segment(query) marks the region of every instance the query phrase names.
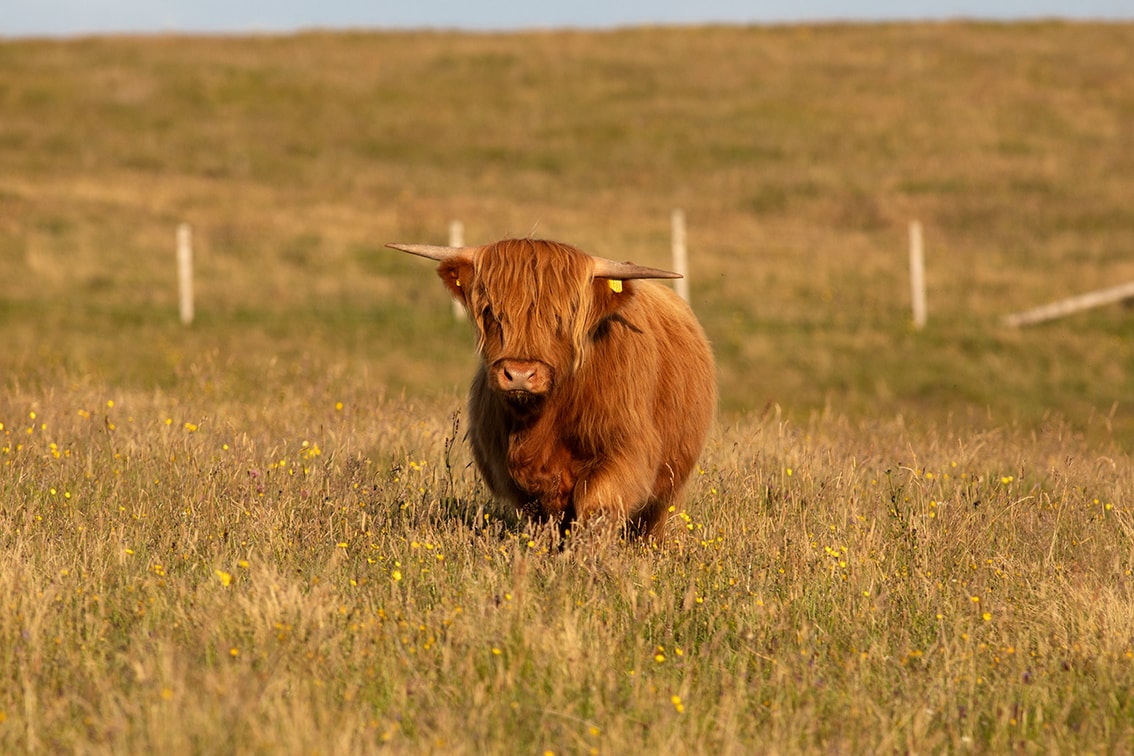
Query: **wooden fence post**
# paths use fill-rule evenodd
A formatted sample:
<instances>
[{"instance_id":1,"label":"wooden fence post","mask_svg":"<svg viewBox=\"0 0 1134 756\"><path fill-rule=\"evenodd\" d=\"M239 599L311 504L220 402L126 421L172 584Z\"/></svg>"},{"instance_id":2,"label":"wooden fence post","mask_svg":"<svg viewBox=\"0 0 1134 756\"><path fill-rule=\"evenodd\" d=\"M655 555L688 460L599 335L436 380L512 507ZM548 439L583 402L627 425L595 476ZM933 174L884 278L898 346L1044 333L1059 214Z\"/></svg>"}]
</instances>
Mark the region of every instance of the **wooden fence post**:
<instances>
[{"instance_id":1,"label":"wooden fence post","mask_svg":"<svg viewBox=\"0 0 1134 756\"><path fill-rule=\"evenodd\" d=\"M922 228L920 221L914 220L909 223L909 253L911 304L913 324L916 329L920 330L926 325L927 315L925 283L924 250Z\"/></svg>"},{"instance_id":2,"label":"wooden fence post","mask_svg":"<svg viewBox=\"0 0 1134 756\"><path fill-rule=\"evenodd\" d=\"M463 223L459 220L454 220L450 222L449 233L449 246L454 247L460 247L464 246L464 230ZM456 320L464 320L466 316L464 308L457 300L452 299L452 309L453 315Z\"/></svg>"},{"instance_id":3,"label":"wooden fence post","mask_svg":"<svg viewBox=\"0 0 1134 756\"><path fill-rule=\"evenodd\" d=\"M177 229L177 258L179 289L179 310L181 322L186 325L192 324L194 316L192 242L190 226L186 223L181 223Z\"/></svg>"},{"instance_id":4,"label":"wooden fence post","mask_svg":"<svg viewBox=\"0 0 1134 756\"><path fill-rule=\"evenodd\" d=\"M1004 317L1003 322L1010 327L1019 327L1044 322L1105 305L1134 299L1134 282L1129 282L1120 285L1079 295Z\"/></svg>"},{"instance_id":5,"label":"wooden fence post","mask_svg":"<svg viewBox=\"0 0 1134 756\"><path fill-rule=\"evenodd\" d=\"M680 274L682 277L674 280L675 291L684 301L689 302L688 263L686 241L686 225L684 212L680 209L674 209L671 216L672 242L673 272Z\"/></svg>"}]
</instances>

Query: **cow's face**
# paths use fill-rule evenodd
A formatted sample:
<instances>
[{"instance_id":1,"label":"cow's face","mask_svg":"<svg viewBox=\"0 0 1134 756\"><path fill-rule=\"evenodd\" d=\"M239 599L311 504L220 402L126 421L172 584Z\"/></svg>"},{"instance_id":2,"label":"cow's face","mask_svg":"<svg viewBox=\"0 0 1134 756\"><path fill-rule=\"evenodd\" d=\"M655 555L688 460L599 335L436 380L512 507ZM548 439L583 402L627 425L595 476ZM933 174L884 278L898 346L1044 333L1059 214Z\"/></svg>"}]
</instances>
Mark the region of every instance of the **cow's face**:
<instances>
[{"instance_id":1,"label":"cow's face","mask_svg":"<svg viewBox=\"0 0 1134 756\"><path fill-rule=\"evenodd\" d=\"M535 406L585 362L593 340L633 295L633 287L622 281L650 278L678 278L680 274L589 255L567 245L545 240L507 240L481 247L441 247L417 244L388 244L392 248L441 262L437 270L454 297L464 305L477 328L478 349L484 360L489 386L519 405Z\"/></svg>"},{"instance_id":2,"label":"cow's face","mask_svg":"<svg viewBox=\"0 0 1134 756\"><path fill-rule=\"evenodd\" d=\"M630 294L629 289L617 292L607 279L595 278L593 258L577 249L556 243L532 240L510 240L493 244L442 262L437 271L457 299L463 303L477 329L478 350L484 360L489 386L517 405L534 406L585 361L592 336L601 323L615 313Z\"/></svg>"}]
</instances>

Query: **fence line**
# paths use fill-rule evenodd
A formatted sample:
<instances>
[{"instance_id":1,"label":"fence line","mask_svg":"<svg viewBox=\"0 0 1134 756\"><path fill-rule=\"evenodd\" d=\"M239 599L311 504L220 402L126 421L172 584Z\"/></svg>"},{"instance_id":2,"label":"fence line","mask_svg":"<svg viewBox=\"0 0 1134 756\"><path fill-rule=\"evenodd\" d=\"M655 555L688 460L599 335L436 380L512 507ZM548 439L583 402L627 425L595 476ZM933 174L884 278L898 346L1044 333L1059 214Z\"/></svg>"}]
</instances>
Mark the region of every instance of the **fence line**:
<instances>
[{"instance_id":1,"label":"fence line","mask_svg":"<svg viewBox=\"0 0 1134 756\"><path fill-rule=\"evenodd\" d=\"M1020 327L1044 322L1109 304L1134 300L1134 280L1127 283L1078 295L1003 317L1002 322L1008 327ZM919 220L909 222L909 262L912 320L914 327L920 330L926 325L927 315L923 228ZM189 223L180 223L176 230L176 252L178 276L179 315L183 325L190 325L195 318L193 270L192 230ZM684 210L674 209L671 214L671 244L673 271L683 277L674 280L675 293L689 303L688 253L686 241L686 222ZM449 247L464 247L464 224L459 220L452 220L449 227ZM453 299L452 311L455 318L462 321L466 318L465 309Z\"/></svg>"}]
</instances>

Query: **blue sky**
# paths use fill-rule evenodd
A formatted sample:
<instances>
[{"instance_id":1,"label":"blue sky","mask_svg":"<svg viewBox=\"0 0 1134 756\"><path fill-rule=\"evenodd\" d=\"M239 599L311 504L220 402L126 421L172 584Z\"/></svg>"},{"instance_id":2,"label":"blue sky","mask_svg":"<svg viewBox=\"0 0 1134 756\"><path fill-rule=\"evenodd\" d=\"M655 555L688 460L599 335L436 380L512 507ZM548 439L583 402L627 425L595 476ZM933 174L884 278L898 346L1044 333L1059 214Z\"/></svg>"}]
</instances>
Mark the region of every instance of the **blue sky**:
<instances>
[{"instance_id":1,"label":"blue sky","mask_svg":"<svg viewBox=\"0 0 1134 756\"><path fill-rule=\"evenodd\" d=\"M773 23L826 20L987 19L1005 20L1041 18L1134 20L1134 0L795 0L791 2L758 0L561 0L555 3L509 0L187 0L1 0L0 37L31 36L55 36L123 32L284 32L310 28L402 28L433 27L483 30L561 27L599 28L626 25L720 22L733 23Z\"/></svg>"}]
</instances>

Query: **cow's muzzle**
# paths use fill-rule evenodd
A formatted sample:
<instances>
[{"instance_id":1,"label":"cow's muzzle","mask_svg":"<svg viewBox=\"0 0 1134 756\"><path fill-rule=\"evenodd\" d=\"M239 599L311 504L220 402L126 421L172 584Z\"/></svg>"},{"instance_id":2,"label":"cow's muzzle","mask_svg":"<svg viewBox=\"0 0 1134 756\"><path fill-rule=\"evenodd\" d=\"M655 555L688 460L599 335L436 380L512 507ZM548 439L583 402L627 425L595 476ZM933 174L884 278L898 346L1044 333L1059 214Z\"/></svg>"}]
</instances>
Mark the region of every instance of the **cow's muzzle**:
<instances>
[{"instance_id":1,"label":"cow's muzzle","mask_svg":"<svg viewBox=\"0 0 1134 756\"><path fill-rule=\"evenodd\" d=\"M491 372L492 385L497 390L507 395L510 399L524 403L548 393L552 384L552 371L548 365L540 361L528 360L502 359L494 363Z\"/></svg>"}]
</instances>

